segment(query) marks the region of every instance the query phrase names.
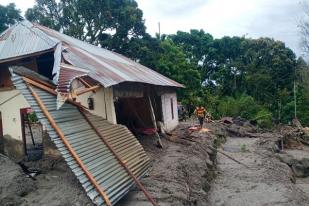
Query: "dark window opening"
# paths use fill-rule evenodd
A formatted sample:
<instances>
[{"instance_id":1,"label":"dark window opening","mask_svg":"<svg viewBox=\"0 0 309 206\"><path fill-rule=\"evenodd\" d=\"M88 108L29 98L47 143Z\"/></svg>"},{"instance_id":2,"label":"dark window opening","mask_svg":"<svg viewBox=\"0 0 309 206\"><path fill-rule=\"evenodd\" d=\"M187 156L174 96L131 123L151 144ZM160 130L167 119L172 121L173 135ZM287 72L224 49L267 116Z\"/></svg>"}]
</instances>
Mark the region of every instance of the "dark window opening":
<instances>
[{"instance_id":1,"label":"dark window opening","mask_svg":"<svg viewBox=\"0 0 309 206\"><path fill-rule=\"evenodd\" d=\"M38 73L50 79L53 79L52 73L54 61L54 56L53 52L48 53L44 54L43 54L37 57L36 59L38 71Z\"/></svg>"},{"instance_id":2,"label":"dark window opening","mask_svg":"<svg viewBox=\"0 0 309 206\"><path fill-rule=\"evenodd\" d=\"M174 119L174 111L173 98L170 99L171 105L171 109L172 119Z\"/></svg>"},{"instance_id":3,"label":"dark window opening","mask_svg":"<svg viewBox=\"0 0 309 206\"><path fill-rule=\"evenodd\" d=\"M90 110L94 110L94 98L90 97L89 97L87 101L88 103L88 109Z\"/></svg>"},{"instance_id":4,"label":"dark window opening","mask_svg":"<svg viewBox=\"0 0 309 206\"><path fill-rule=\"evenodd\" d=\"M0 66L0 88L9 88L13 87L13 84L10 77L10 73L8 67L6 66Z\"/></svg>"}]
</instances>

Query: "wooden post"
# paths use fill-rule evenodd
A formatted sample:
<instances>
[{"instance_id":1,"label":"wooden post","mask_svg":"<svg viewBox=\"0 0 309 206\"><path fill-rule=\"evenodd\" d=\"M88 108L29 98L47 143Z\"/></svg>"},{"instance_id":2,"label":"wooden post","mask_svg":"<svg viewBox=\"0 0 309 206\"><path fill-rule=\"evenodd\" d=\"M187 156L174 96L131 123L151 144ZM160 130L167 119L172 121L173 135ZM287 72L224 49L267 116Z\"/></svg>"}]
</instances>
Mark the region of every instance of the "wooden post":
<instances>
[{"instance_id":1,"label":"wooden post","mask_svg":"<svg viewBox=\"0 0 309 206\"><path fill-rule=\"evenodd\" d=\"M149 93L148 95L148 99L150 108L150 112L153 125L155 129L155 135L157 138L157 143L159 147L163 148L163 146L159 135L157 131L158 127L157 129L157 125L155 117L154 110L153 108L151 99Z\"/></svg>"}]
</instances>

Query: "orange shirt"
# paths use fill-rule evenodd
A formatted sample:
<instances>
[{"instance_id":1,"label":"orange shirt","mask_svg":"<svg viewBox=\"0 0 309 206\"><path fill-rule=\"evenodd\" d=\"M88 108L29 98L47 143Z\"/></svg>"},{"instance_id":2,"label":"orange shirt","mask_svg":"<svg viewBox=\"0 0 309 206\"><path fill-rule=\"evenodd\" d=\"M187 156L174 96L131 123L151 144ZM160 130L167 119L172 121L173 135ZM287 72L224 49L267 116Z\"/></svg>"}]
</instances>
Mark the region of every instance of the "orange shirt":
<instances>
[{"instance_id":1,"label":"orange shirt","mask_svg":"<svg viewBox=\"0 0 309 206\"><path fill-rule=\"evenodd\" d=\"M198 117L204 117L206 112L205 108L203 107L197 107L194 112Z\"/></svg>"}]
</instances>

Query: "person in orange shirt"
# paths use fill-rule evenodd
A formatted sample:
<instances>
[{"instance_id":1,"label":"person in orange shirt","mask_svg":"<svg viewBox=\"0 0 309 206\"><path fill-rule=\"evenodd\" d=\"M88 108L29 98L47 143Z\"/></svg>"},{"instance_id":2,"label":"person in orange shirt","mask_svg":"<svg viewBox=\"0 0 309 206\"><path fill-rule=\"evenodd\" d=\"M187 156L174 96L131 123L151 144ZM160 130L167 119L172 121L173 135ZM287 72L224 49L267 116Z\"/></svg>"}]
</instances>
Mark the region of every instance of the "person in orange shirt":
<instances>
[{"instance_id":1,"label":"person in orange shirt","mask_svg":"<svg viewBox=\"0 0 309 206\"><path fill-rule=\"evenodd\" d=\"M196 110L195 108L194 114L197 115L199 122L201 129L202 127L204 122L205 114L206 116L206 111L204 107L200 105L197 107L196 106Z\"/></svg>"}]
</instances>

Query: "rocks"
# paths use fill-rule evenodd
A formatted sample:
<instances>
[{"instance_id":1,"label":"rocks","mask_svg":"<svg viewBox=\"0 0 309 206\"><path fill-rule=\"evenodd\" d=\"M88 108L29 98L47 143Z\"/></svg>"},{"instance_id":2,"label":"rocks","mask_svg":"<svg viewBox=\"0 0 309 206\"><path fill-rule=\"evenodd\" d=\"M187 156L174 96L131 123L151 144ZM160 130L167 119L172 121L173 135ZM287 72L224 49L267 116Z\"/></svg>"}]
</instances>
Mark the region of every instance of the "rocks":
<instances>
[{"instance_id":1,"label":"rocks","mask_svg":"<svg viewBox=\"0 0 309 206\"><path fill-rule=\"evenodd\" d=\"M223 117L220 121L226 124L232 124L233 122L233 121L232 117Z\"/></svg>"},{"instance_id":2,"label":"rocks","mask_svg":"<svg viewBox=\"0 0 309 206\"><path fill-rule=\"evenodd\" d=\"M277 156L279 159L281 161L285 163L290 166L294 165L298 163L298 160L296 159L291 155L287 154L283 154L281 153L282 154L277 154Z\"/></svg>"},{"instance_id":3,"label":"rocks","mask_svg":"<svg viewBox=\"0 0 309 206\"><path fill-rule=\"evenodd\" d=\"M296 177L308 177L309 175L309 158L299 158L295 156L288 154L277 154L277 156L280 160L281 161L287 164L291 168L293 172Z\"/></svg>"}]
</instances>

